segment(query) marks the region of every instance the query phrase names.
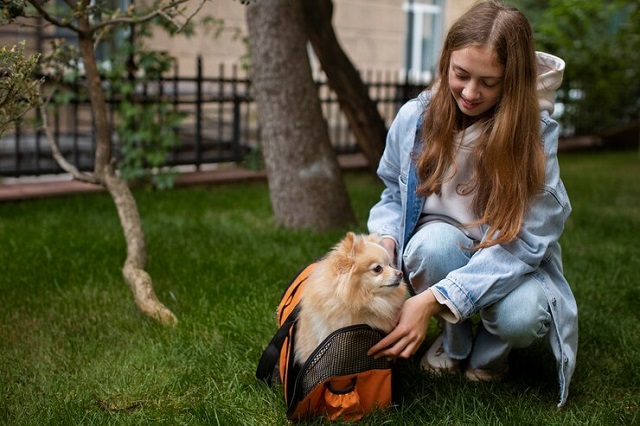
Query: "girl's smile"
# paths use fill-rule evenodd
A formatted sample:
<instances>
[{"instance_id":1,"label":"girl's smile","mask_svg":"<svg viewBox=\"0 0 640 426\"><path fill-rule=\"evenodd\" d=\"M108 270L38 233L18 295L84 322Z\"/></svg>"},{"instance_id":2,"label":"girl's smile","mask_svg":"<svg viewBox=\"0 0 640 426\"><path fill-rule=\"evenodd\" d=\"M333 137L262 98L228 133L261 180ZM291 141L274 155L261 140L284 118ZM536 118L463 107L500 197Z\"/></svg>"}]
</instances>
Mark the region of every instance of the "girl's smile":
<instances>
[{"instance_id":1,"label":"girl's smile","mask_svg":"<svg viewBox=\"0 0 640 426\"><path fill-rule=\"evenodd\" d=\"M461 96L460 102L462 103L464 108L468 110L471 110L478 106L481 103L469 101L463 97L465 96Z\"/></svg>"}]
</instances>

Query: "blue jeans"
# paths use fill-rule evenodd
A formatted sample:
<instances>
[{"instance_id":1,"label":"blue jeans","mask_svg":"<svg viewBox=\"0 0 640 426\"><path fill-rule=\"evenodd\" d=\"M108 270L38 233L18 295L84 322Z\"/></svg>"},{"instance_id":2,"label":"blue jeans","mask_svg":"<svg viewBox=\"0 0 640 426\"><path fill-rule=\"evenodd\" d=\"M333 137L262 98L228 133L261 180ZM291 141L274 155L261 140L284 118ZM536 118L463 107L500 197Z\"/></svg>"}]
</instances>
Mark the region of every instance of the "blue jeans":
<instances>
[{"instance_id":1,"label":"blue jeans","mask_svg":"<svg viewBox=\"0 0 640 426\"><path fill-rule=\"evenodd\" d=\"M532 275L525 275L518 287L497 302L480 310L480 322L474 337L472 322L469 318L455 324L444 321L444 350L451 359L468 360L468 368L501 371L507 367L508 355L512 348L520 348L529 346L537 339L545 336L549 329L551 321L547 299L542 287ZM403 253L404 272L414 290L419 293L446 277L448 273L467 264L475 252L465 249L473 246L475 242L455 226L440 222L431 222L421 227L410 239Z\"/></svg>"}]
</instances>

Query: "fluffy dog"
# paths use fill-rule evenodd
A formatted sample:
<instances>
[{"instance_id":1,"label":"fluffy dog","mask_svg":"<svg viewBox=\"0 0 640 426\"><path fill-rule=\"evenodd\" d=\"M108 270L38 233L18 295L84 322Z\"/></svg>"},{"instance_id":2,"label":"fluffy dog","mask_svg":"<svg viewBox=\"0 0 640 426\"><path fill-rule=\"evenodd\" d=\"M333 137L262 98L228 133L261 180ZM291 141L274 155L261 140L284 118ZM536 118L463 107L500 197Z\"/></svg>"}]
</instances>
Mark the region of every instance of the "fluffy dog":
<instances>
[{"instance_id":1,"label":"fluffy dog","mask_svg":"<svg viewBox=\"0 0 640 426\"><path fill-rule=\"evenodd\" d=\"M395 325L400 308L407 296L407 287L403 280L403 274L391 265L392 259L386 250L379 244L380 238L376 235L359 235L349 232L316 266L310 274L303 290L297 327L295 347L295 362L303 364L318 345L335 330L355 324L365 324L389 333Z\"/></svg>"}]
</instances>

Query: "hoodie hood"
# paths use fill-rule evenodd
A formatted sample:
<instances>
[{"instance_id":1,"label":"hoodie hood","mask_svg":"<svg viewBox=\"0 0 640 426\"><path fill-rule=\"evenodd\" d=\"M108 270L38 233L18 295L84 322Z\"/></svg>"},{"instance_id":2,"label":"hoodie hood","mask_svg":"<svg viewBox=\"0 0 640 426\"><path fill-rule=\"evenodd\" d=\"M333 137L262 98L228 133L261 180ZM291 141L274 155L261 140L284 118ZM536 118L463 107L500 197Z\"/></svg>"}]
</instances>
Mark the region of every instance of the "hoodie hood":
<instances>
[{"instance_id":1,"label":"hoodie hood","mask_svg":"<svg viewBox=\"0 0 640 426\"><path fill-rule=\"evenodd\" d=\"M562 82L565 66L565 62L560 58L544 52L536 52L538 72L537 83L537 89L539 104L541 111L548 111L550 115L553 114L554 108L556 91L560 86Z\"/></svg>"}]
</instances>

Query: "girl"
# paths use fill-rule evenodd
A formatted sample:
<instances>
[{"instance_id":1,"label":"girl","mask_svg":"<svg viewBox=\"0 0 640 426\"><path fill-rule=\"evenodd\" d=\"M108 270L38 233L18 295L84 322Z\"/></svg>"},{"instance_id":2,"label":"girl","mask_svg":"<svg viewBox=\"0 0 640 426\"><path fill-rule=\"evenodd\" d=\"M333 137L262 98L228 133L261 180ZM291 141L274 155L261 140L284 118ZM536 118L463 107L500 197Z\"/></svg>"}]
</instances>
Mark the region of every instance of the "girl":
<instances>
[{"instance_id":1,"label":"girl","mask_svg":"<svg viewBox=\"0 0 640 426\"><path fill-rule=\"evenodd\" d=\"M545 336L557 360L560 388L559 407L566 402L570 380L575 366L578 336L576 302L563 273L559 240L571 208L560 176L557 158L558 124L549 117L553 110L555 91L561 83L565 63L557 57L535 51L532 30L525 16L513 7L494 1L477 3L452 26L447 36L439 63L439 80L427 91L401 108L389 131L386 148L377 172L386 186L379 201L371 210L368 223L369 231L384 235L383 243L408 278L416 294L405 302L396 328L368 352L375 357L407 358L416 352L425 338L429 320L436 314L443 322L443 331L421 360L423 368L437 372L463 370L468 380L497 380L508 372L508 355L511 349L525 347ZM470 318L478 313L480 321L475 332Z\"/></svg>"}]
</instances>

